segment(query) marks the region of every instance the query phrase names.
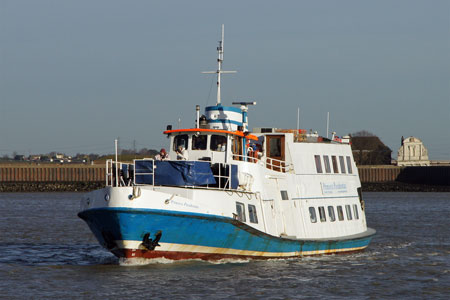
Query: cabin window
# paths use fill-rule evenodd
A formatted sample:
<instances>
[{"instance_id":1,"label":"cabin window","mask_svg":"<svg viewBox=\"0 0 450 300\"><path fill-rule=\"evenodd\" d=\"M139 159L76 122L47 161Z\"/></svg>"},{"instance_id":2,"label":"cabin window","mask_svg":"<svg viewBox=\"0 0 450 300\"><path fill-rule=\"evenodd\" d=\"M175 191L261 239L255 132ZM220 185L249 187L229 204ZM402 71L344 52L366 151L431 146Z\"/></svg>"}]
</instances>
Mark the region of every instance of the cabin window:
<instances>
[{"instance_id":1,"label":"cabin window","mask_svg":"<svg viewBox=\"0 0 450 300\"><path fill-rule=\"evenodd\" d=\"M342 206L337 206L338 217L339 221L343 221L344 219L343 209Z\"/></svg>"},{"instance_id":2,"label":"cabin window","mask_svg":"<svg viewBox=\"0 0 450 300\"><path fill-rule=\"evenodd\" d=\"M338 167L337 160L336 156L332 156L332 160L333 168L334 173L339 173Z\"/></svg>"},{"instance_id":3,"label":"cabin window","mask_svg":"<svg viewBox=\"0 0 450 300\"><path fill-rule=\"evenodd\" d=\"M242 222L246 222L245 209L244 203L236 202L236 209L237 219Z\"/></svg>"},{"instance_id":4,"label":"cabin window","mask_svg":"<svg viewBox=\"0 0 450 300\"><path fill-rule=\"evenodd\" d=\"M214 151L218 151L223 152L226 150L227 141L227 137L226 136L218 135L211 135L210 148L210 150Z\"/></svg>"},{"instance_id":5,"label":"cabin window","mask_svg":"<svg viewBox=\"0 0 450 300\"><path fill-rule=\"evenodd\" d=\"M325 155L323 156L325 168L326 173L331 173L331 171L329 157L328 155Z\"/></svg>"},{"instance_id":6,"label":"cabin window","mask_svg":"<svg viewBox=\"0 0 450 300\"><path fill-rule=\"evenodd\" d=\"M272 157L280 157L282 156L281 152L281 138L272 138L272 136L269 140L269 156Z\"/></svg>"},{"instance_id":7,"label":"cabin window","mask_svg":"<svg viewBox=\"0 0 450 300\"><path fill-rule=\"evenodd\" d=\"M352 220L352 214L350 205L345 205L347 218L348 220Z\"/></svg>"},{"instance_id":8,"label":"cabin window","mask_svg":"<svg viewBox=\"0 0 450 300\"><path fill-rule=\"evenodd\" d=\"M192 142L192 150L206 150L207 148L207 135L193 135Z\"/></svg>"},{"instance_id":9,"label":"cabin window","mask_svg":"<svg viewBox=\"0 0 450 300\"><path fill-rule=\"evenodd\" d=\"M326 222L326 216L324 207L318 207L320 219L321 222Z\"/></svg>"},{"instance_id":10,"label":"cabin window","mask_svg":"<svg viewBox=\"0 0 450 300\"><path fill-rule=\"evenodd\" d=\"M358 208L356 204L354 204L353 207L353 211L355 219L359 219Z\"/></svg>"},{"instance_id":11,"label":"cabin window","mask_svg":"<svg viewBox=\"0 0 450 300\"><path fill-rule=\"evenodd\" d=\"M343 156L339 156L340 165L341 169L341 173L346 173L345 168L345 163L344 158Z\"/></svg>"},{"instance_id":12,"label":"cabin window","mask_svg":"<svg viewBox=\"0 0 450 300\"><path fill-rule=\"evenodd\" d=\"M249 215L249 221L252 223L258 223L256 208L254 205L248 205Z\"/></svg>"},{"instance_id":13,"label":"cabin window","mask_svg":"<svg viewBox=\"0 0 450 300\"><path fill-rule=\"evenodd\" d=\"M347 169L349 174L352 174L352 169L351 160L350 156L346 156L347 164Z\"/></svg>"},{"instance_id":14,"label":"cabin window","mask_svg":"<svg viewBox=\"0 0 450 300\"><path fill-rule=\"evenodd\" d=\"M317 221L315 209L314 207L309 207L310 219L312 223L316 223Z\"/></svg>"},{"instance_id":15,"label":"cabin window","mask_svg":"<svg viewBox=\"0 0 450 300\"><path fill-rule=\"evenodd\" d=\"M287 191L281 190L283 191L279 191L281 192L281 196L282 200L289 200L288 194Z\"/></svg>"},{"instance_id":16,"label":"cabin window","mask_svg":"<svg viewBox=\"0 0 450 300\"><path fill-rule=\"evenodd\" d=\"M175 136L173 145L173 149L175 152L178 148L180 146L185 147L183 148L188 149L188 142L189 138L188 135L184 134L180 135Z\"/></svg>"},{"instance_id":17,"label":"cabin window","mask_svg":"<svg viewBox=\"0 0 450 300\"><path fill-rule=\"evenodd\" d=\"M316 169L317 173L322 173L322 169L320 155L316 155L314 156L315 158Z\"/></svg>"},{"instance_id":18,"label":"cabin window","mask_svg":"<svg viewBox=\"0 0 450 300\"><path fill-rule=\"evenodd\" d=\"M336 220L335 215L334 207L332 206L328 206L328 214L331 222L334 222Z\"/></svg>"}]
</instances>

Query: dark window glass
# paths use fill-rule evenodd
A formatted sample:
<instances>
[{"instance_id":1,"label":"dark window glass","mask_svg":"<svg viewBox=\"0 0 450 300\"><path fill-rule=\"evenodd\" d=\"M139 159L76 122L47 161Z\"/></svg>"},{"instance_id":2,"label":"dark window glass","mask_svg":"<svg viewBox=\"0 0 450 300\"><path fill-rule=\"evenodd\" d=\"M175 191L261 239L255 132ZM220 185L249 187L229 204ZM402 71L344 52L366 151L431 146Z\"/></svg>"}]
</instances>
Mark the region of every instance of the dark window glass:
<instances>
[{"instance_id":1,"label":"dark window glass","mask_svg":"<svg viewBox=\"0 0 450 300\"><path fill-rule=\"evenodd\" d=\"M326 216L324 207L318 207L319 211L320 221L322 222L326 222Z\"/></svg>"},{"instance_id":2,"label":"dark window glass","mask_svg":"<svg viewBox=\"0 0 450 300\"><path fill-rule=\"evenodd\" d=\"M328 206L328 214L331 222L334 222L336 220L335 215L334 207L332 206Z\"/></svg>"},{"instance_id":3,"label":"dark window glass","mask_svg":"<svg viewBox=\"0 0 450 300\"><path fill-rule=\"evenodd\" d=\"M347 167L349 175L350 174L352 174L352 169L351 160L350 156L348 156L346 157L347 163Z\"/></svg>"},{"instance_id":4,"label":"dark window glass","mask_svg":"<svg viewBox=\"0 0 450 300\"><path fill-rule=\"evenodd\" d=\"M281 157L281 138L272 138L269 140L269 144L270 150L269 148L270 156L271 157Z\"/></svg>"},{"instance_id":5,"label":"dark window glass","mask_svg":"<svg viewBox=\"0 0 450 300\"><path fill-rule=\"evenodd\" d=\"M345 168L345 163L344 158L343 156L339 156L340 165L341 169L341 173L346 173Z\"/></svg>"},{"instance_id":6,"label":"dark window glass","mask_svg":"<svg viewBox=\"0 0 450 300\"><path fill-rule=\"evenodd\" d=\"M338 167L337 160L336 156L332 156L332 160L333 168L334 173L339 173Z\"/></svg>"},{"instance_id":7,"label":"dark window glass","mask_svg":"<svg viewBox=\"0 0 450 300\"><path fill-rule=\"evenodd\" d=\"M314 156L315 158L316 169L317 173L322 173L322 169L320 155L316 155Z\"/></svg>"},{"instance_id":8,"label":"dark window glass","mask_svg":"<svg viewBox=\"0 0 450 300\"><path fill-rule=\"evenodd\" d=\"M312 223L316 223L317 221L315 209L314 207L309 207L310 219Z\"/></svg>"},{"instance_id":9,"label":"dark window glass","mask_svg":"<svg viewBox=\"0 0 450 300\"><path fill-rule=\"evenodd\" d=\"M281 196L282 200L289 200L288 194L287 191L281 191Z\"/></svg>"},{"instance_id":10,"label":"dark window glass","mask_svg":"<svg viewBox=\"0 0 450 300\"><path fill-rule=\"evenodd\" d=\"M242 222L246 222L245 209L244 203L236 202L236 212L238 220Z\"/></svg>"},{"instance_id":11,"label":"dark window glass","mask_svg":"<svg viewBox=\"0 0 450 300\"><path fill-rule=\"evenodd\" d=\"M226 150L227 140L226 136L216 135L211 135L210 150L215 151L220 151L222 152Z\"/></svg>"},{"instance_id":12,"label":"dark window glass","mask_svg":"<svg viewBox=\"0 0 450 300\"><path fill-rule=\"evenodd\" d=\"M331 171L329 157L326 155L323 156L325 168L326 173L331 173Z\"/></svg>"},{"instance_id":13,"label":"dark window glass","mask_svg":"<svg viewBox=\"0 0 450 300\"><path fill-rule=\"evenodd\" d=\"M338 217L339 221L343 221L344 219L343 209L342 206L337 206Z\"/></svg>"},{"instance_id":14,"label":"dark window glass","mask_svg":"<svg viewBox=\"0 0 450 300\"><path fill-rule=\"evenodd\" d=\"M353 211L355 219L359 219L359 217L358 208L356 204L354 204L353 207Z\"/></svg>"},{"instance_id":15,"label":"dark window glass","mask_svg":"<svg viewBox=\"0 0 450 300\"><path fill-rule=\"evenodd\" d=\"M207 136L205 135L194 135L192 139L192 150L206 150L207 146Z\"/></svg>"},{"instance_id":16,"label":"dark window glass","mask_svg":"<svg viewBox=\"0 0 450 300\"><path fill-rule=\"evenodd\" d=\"M252 223L258 223L256 208L254 205L248 205L249 213L249 221Z\"/></svg>"},{"instance_id":17,"label":"dark window glass","mask_svg":"<svg viewBox=\"0 0 450 300\"><path fill-rule=\"evenodd\" d=\"M186 149L188 149L188 139L189 139L188 135L184 134L183 135L179 135L175 136L174 140L173 149L175 151L177 150L179 146L183 146Z\"/></svg>"},{"instance_id":18,"label":"dark window glass","mask_svg":"<svg viewBox=\"0 0 450 300\"><path fill-rule=\"evenodd\" d=\"M352 220L352 214L350 205L345 205L347 218L348 220Z\"/></svg>"}]
</instances>

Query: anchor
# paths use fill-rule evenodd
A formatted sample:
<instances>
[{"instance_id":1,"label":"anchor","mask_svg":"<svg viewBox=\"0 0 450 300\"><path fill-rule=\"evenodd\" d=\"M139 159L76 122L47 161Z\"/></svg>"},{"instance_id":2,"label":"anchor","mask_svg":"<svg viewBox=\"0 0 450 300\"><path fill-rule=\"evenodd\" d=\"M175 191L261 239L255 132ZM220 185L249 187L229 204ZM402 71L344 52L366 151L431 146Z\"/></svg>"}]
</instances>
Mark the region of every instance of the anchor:
<instances>
[{"instance_id":1,"label":"anchor","mask_svg":"<svg viewBox=\"0 0 450 300\"><path fill-rule=\"evenodd\" d=\"M143 238L142 245L143 246L148 250L154 250L156 246L160 246L159 243L158 243L162 235L162 233L163 232L159 231L155 234L155 238L154 240L150 238L150 233L146 233Z\"/></svg>"}]
</instances>

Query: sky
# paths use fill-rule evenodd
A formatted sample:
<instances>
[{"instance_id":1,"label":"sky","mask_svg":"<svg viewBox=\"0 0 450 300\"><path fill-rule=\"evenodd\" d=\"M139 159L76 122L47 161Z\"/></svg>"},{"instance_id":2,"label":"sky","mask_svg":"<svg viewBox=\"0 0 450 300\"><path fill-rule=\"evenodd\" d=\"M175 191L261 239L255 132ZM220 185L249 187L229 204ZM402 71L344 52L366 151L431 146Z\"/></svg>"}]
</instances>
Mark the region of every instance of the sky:
<instances>
[{"instance_id":1,"label":"sky","mask_svg":"<svg viewBox=\"0 0 450 300\"><path fill-rule=\"evenodd\" d=\"M194 127L196 105L204 106L216 104L215 75L200 73L216 69L217 43L220 39L221 24L225 24L224 59L223 69L238 72L222 76L222 105L230 105L234 101L256 101L257 105L249 109L249 127L297 128L297 109L300 108L300 128L316 130L325 137L327 112L330 112L330 130L340 135L366 130L378 136L391 149L395 159L402 137L415 136L423 141L432 160L450 160L450 1L428 0L326 1L213 1L120 1L108 0L47 1L0 0L0 155L16 153L27 155L56 151L68 154L85 153L114 153L114 138L119 138L121 149L167 147L168 140L162 133L169 123L177 127L180 118L182 127Z\"/></svg>"}]
</instances>

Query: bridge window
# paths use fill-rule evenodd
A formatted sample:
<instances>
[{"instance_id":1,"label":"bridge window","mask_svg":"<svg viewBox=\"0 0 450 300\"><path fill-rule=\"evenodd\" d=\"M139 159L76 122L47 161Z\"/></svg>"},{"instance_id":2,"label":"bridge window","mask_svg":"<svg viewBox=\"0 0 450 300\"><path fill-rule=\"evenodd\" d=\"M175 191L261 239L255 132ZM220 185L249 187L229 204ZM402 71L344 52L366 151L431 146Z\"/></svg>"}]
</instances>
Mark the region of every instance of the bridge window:
<instances>
[{"instance_id":1,"label":"bridge window","mask_svg":"<svg viewBox=\"0 0 450 300\"><path fill-rule=\"evenodd\" d=\"M331 173L330 163L329 158L329 156L325 155L323 156L325 168L326 173Z\"/></svg>"},{"instance_id":2,"label":"bridge window","mask_svg":"<svg viewBox=\"0 0 450 300\"><path fill-rule=\"evenodd\" d=\"M316 169L317 173L323 173L321 164L321 160L320 155L316 155L314 156L315 158Z\"/></svg>"},{"instance_id":3,"label":"bridge window","mask_svg":"<svg viewBox=\"0 0 450 300\"><path fill-rule=\"evenodd\" d=\"M173 150L175 151L177 150L179 146L183 146L186 149L188 149L188 142L189 138L188 135L184 134L180 135L175 136L173 146Z\"/></svg>"},{"instance_id":4,"label":"bridge window","mask_svg":"<svg viewBox=\"0 0 450 300\"><path fill-rule=\"evenodd\" d=\"M343 156L339 156L340 165L341 169L341 173L346 173L345 168L345 163L344 158Z\"/></svg>"},{"instance_id":5,"label":"bridge window","mask_svg":"<svg viewBox=\"0 0 450 300\"><path fill-rule=\"evenodd\" d=\"M249 221L252 223L258 223L256 208L254 205L248 205L249 215Z\"/></svg>"},{"instance_id":6,"label":"bridge window","mask_svg":"<svg viewBox=\"0 0 450 300\"><path fill-rule=\"evenodd\" d=\"M322 222L326 222L326 216L324 207L318 207L319 211L320 221Z\"/></svg>"},{"instance_id":7,"label":"bridge window","mask_svg":"<svg viewBox=\"0 0 450 300\"><path fill-rule=\"evenodd\" d=\"M334 173L339 173L337 160L336 156L332 156L332 160L333 168Z\"/></svg>"},{"instance_id":8,"label":"bridge window","mask_svg":"<svg viewBox=\"0 0 450 300\"><path fill-rule=\"evenodd\" d=\"M192 139L192 150L206 150L207 148L207 135L194 135Z\"/></svg>"},{"instance_id":9,"label":"bridge window","mask_svg":"<svg viewBox=\"0 0 450 300\"><path fill-rule=\"evenodd\" d=\"M312 223L316 223L317 221L315 209L314 207L309 207L310 219Z\"/></svg>"},{"instance_id":10,"label":"bridge window","mask_svg":"<svg viewBox=\"0 0 450 300\"><path fill-rule=\"evenodd\" d=\"M346 156L347 164L348 173L351 174L352 174L352 169L351 160L350 156Z\"/></svg>"},{"instance_id":11,"label":"bridge window","mask_svg":"<svg viewBox=\"0 0 450 300\"><path fill-rule=\"evenodd\" d=\"M218 135L211 135L210 150L214 151L218 151L222 152L225 151L227 143L227 138L226 136Z\"/></svg>"},{"instance_id":12,"label":"bridge window","mask_svg":"<svg viewBox=\"0 0 450 300\"><path fill-rule=\"evenodd\" d=\"M242 222L246 222L245 209L244 203L236 202L236 207L237 219Z\"/></svg>"},{"instance_id":13,"label":"bridge window","mask_svg":"<svg viewBox=\"0 0 450 300\"><path fill-rule=\"evenodd\" d=\"M332 206L328 206L328 214L330 218L330 221L333 222L336 220L335 215L334 207Z\"/></svg>"},{"instance_id":14,"label":"bridge window","mask_svg":"<svg viewBox=\"0 0 450 300\"><path fill-rule=\"evenodd\" d=\"M344 219L343 209L342 206L337 206L338 217L339 221L343 221Z\"/></svg>"}]
</instances>

